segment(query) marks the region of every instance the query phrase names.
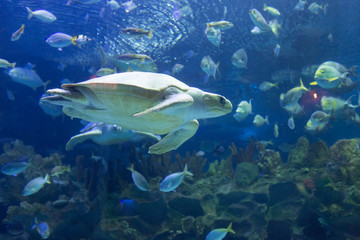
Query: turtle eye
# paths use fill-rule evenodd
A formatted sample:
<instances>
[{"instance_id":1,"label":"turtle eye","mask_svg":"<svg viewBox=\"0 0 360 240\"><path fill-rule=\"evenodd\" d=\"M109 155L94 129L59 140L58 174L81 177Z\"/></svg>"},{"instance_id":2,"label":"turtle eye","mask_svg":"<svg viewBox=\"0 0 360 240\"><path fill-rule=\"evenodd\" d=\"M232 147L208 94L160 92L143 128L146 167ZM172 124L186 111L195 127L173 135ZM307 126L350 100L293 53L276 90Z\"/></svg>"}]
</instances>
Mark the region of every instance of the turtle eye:
<instances>
[{"instance_id":1,"label":"turtle eye","mask_svg":"<svg viewBox=\"0 0 360 240\"><path fill-rule=\"evenodd\" d=\"M225 105L226 101L224 97L223 96L219 96L219 102L223 105Z\"/></svg>"}]
</instances>

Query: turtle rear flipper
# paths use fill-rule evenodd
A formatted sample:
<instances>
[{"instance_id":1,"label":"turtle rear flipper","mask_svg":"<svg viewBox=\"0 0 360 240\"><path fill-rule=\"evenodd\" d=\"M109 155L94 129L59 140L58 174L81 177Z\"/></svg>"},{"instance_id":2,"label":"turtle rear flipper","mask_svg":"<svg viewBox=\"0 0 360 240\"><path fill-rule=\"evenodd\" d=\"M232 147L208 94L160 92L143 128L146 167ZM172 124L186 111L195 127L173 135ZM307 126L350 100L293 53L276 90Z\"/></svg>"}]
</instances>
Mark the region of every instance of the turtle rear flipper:
<instances>
[{"instance_id":1,"label":"turtle rear flipper","mask_svg":"<svg viewBox=\"0 0 360 240\"><path fill-rule=\"evenodd\" d=\"M91 138L96 135L101 135L102 133L102 131L98 129L96 129L76 135L72 137L71 138L67 143L66 146L66 151L68 151L73 150L73 149L76 145L85 141L86 140Z\"/></svg>"},{"instance_id":2,"label":"turtle rear flipper","mask_svg":"<svg viewBox=\"0 0 360 240\"><path fill-rule=\"evenodd\" d=\"M191 120L170 132L162 139L157 143L149 148L149 153L152 154L160 154L168 152L176 149L195 134L199 126L199 124L197 120Z\"/></svg>"}]
</instances>

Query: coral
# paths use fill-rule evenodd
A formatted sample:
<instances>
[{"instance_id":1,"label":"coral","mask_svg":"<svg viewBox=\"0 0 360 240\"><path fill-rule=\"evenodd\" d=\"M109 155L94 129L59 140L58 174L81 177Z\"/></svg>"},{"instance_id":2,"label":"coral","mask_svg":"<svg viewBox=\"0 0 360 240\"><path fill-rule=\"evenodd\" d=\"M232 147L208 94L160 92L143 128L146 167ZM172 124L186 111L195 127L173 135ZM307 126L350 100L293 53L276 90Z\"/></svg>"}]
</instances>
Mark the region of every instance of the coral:
<instances>
[{"instance_id":1,"label":"coral","mask_svg":"<svg viewBox=\"0 0 360 240\"><path fill-rule=\"evenodd\" d=\"M175 160L176 159L174 163L171 167L174 168L172 167L176 164L175 163L179 165L180 169L183 168L184 165L187 164L188 170L194 174L194 179L198 179L202 177L203 175L203 169L207 162L207 160L200 156L197 156L195 150L191 155L190 152L186 152L186 156L182 158L180 154L176 154L175 156Z\"/></svg>"},{"instance_id":2,"label":"coral","mask_svg":"<svg viewBox=\"0 0 360 240\"><path fill-rule=\"evenodd\" d=\"M333 163L340 165L345 165L349 163L350 161L354 161L354 159L357 159L357 161L360 161L360 150L358 146L359 144L359 140L357 139L341 139L343 140L339 140L334 144L330 147L330 158Z\"/></svg>"},{"instance_id":3,"label":"coral","mask_svg":"<svg viewBox=\"0 0 360 240\"><path fill-rule=\"evenodd\" d=\"M230 147L229 145L229 149L231 150L231 157L237 162L235 163L248 162L254 162L254 156L257 149L258 142L256 139L255 142L251 136L249 142L249 143L245 150L241 148L240 147L238 151L235 143L232 143Z\"/></svg>"},{"instance_id":4,"label":"coral","mask_svg":"<svg viewBox=\"0 0 360 240\"><path fill-rule=\"evenodd\" d=\"M309 163L308 165L312 167L325 167L329 159L329 149L324 141L321 140L317 142L311 144L308 155Z\"/></svg>"},{"instance_id":5,"label":"coral","mask_svg":"<svg viewBox=\"0 0 360 240\"><path fill-rule=\"evenodd\" d=\"M287 162L287 165L291 167L301 167L306 166L308 158L308 154L310 145L308 139L305 137L300 137L297 142L295 148L290 151Z\"/></svg>"},{"instance_id":6,"label":"coral","mask_svg":"<svg viewBox=\"0 0 360 240\"><path fill-rule=\"evenodd\" d=\"M259 149L258 158L258 166L263 174L273 175L276 171L277 172L278 167L280 167L282 166L282 162L281 157L279 152L273 150L267 149Z\"/></svg>"}]
</instances>

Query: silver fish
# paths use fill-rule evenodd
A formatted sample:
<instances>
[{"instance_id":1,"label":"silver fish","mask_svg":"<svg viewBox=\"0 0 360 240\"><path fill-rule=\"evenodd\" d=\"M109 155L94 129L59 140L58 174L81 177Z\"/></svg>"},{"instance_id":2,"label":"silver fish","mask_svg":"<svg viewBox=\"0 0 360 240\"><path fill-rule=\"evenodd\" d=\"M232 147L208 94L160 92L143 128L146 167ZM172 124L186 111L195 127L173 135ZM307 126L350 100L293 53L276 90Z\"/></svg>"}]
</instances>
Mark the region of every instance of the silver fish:
<instances>
[{"instance_id":1,"label":"silver fish","mask_svg":"<svg viewBox=\"0 0 360 240\"><path fill-rule=\"evenodd\" d=\"M22 24L20 28L13 33L11 37L11 41L15 41L19 40L21 36L24 32L25 26L25 24Z\"/></svg>"},{"instance_id":2,"label":"silver fish","mask_svg":"<svg viewBox=\"0 0 360 240\"><path fill-rule=\"evenodd\" d=\"M44 185L46 183L50 184L50 178L49 174L46 174L46 176L44 178L40 177L35 178L28 182L24 187L22 191L22 196L28 196L34 194L40 190Z\"/></svg>"},{"instance_id":3,"label":"silver fish","mask_svg":"<svg viewBox=\"0 0 360 240\"><path fill-rule=\"evenodd\" d=\"M164 192L168 192L173 191L181 184L183 179L185 175L193 176L193 174L187 170L187 163L184 168L183 172L178 172L168 175L160 184L160 191Z\"/></svg>"},{"instance_id":4,"label":"silver fish","mask_svg":"<svg viewBox=\"0 0 360 240\"><path fill-rule=\"evenodd\" d=\"M231 60L233 65L239 68L246 68L247 66L247 62L248 58L246 53L244 49L238 49L233 55Z\"/></svg>"},{"instance_id":5,"label":"silver fish","mask_svg":"<svg viewBox=\"0 0 360 240\"><path fill-rule=\"evenodd\" d=\"M27 66L23 68L19 67L16 67L10 70L9 73L10 78L14 81L20 83L29 87L35 89L41 86L45 87L48 83L49 82L44 83L39 76L33 69L28 66Z\"/></svg>"},{"instance_id":6,"label":"silver fish","mask_svg":"<svg viewBox=\"0 0 360 240\"><path fill-rule=\"evenodd\" d=\"M57 19L55 15L50 12L46 10L39 10L33 11L28 7L26 7L26 9L28 13L28 19L31 19L33 16L43 22L48 23L55 21Z\"/></svg>"},{"instance_id":7,"label":"silver fish","mask_svg":"<svg viewBox=\"0 0 360 240\"><path fill-rule=\"evenodd\" d=\"M10 162L6 164L1 168L1 172L7 175L17 176L20 172L21 173L26 170L29 165L29 163L25 162Z\"/></svg>"},{"instance_id":8,"label":"silver fish","mask_svg":"<svg viewBox=\"0 0 360 240\"><path fill-rule=\"evenodd\" d=\"M132 174L132 178L134 183L137 188L143 191L150 191L148 185L148 183L144 176L135 170L134 171L134 166L133 164L128 168L127 168Z\"/></svg>"}]
</instances>

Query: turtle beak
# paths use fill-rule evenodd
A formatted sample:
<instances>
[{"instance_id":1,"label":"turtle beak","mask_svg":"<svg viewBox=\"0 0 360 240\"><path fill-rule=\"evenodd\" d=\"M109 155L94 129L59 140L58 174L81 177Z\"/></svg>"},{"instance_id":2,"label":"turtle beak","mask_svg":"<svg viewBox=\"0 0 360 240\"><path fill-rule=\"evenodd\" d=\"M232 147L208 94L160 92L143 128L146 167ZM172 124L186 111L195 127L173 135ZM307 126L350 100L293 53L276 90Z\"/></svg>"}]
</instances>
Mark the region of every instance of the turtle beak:
<instances>
[{"instance_id":1,"label":"turtle beak","mask_svg":"<svg viewBox=\"0 0 360 240\"><path fill-rule=\"evenodd\" d=\"M41 98L40 101L41 102L45 102L50 103L55 105L59 105L63 106L69 104L71 101L64 98L58 95L55 95L51 96L46 96Z\"/></svg>"}]
</instances>

